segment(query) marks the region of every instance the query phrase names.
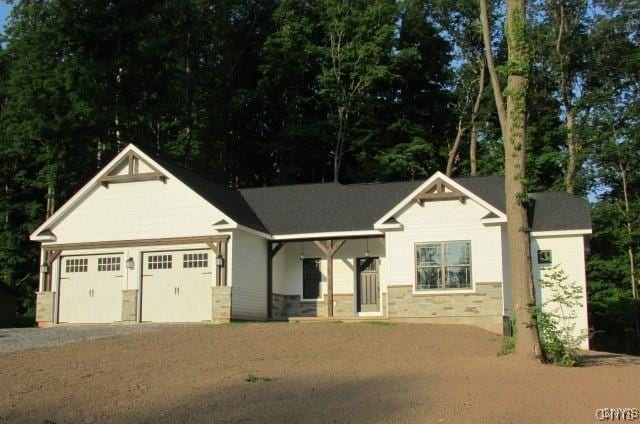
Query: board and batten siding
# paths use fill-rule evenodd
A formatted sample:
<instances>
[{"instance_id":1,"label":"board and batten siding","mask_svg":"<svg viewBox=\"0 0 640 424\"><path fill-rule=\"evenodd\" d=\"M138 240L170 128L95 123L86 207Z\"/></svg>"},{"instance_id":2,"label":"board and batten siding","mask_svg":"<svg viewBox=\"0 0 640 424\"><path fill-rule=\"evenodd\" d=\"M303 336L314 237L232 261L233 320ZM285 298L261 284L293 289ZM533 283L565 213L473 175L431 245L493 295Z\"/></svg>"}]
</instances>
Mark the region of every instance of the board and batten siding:
<instances>
[{"instance_id":1,"label":"board and batten siding","mask_svg":"<svg viewBox=\"0 0 640 424\"><path fill-rule=\"evenodd\" d=\"M531 248L533 272L537 303L545 303L551 293L550 289L541 289L539 282L545 275L551 271L551 267L556 266L565 272L568 277L568 282L576 282L582 289L582 306L574 309L576 315L574 336L588 335L587 291L586 284L585 255L585 241L582 235L573 236L559 236L547 237L543 236L531 237ZM538 250L550 250L552 255L552 266L542 266L538 264L537 255ZM581 345L582 349L589 349L589 341L586 337ZM548 309L557 309L557 306L549 305Z\"/></svg>"},{"instance_id":2,"label":"board and batten siding","mask_svg":"<svg viewBox=\"0 0 640 424\"><path fill-rule=\"evenodd\" d=\"M212 227L213 223L223 218L223 214L181 182L170 177L165 183L158 181L151 181L120 184L111 184L107 187L99 185L92 189L78 205L70 211L57 223L51 229L57 238L56 243L77 243L116 240L145 239L194 236L203 236L217 233Z\"/></svg>"},{"instance_id":3,"label":"board and batten siding","mask_svg":"<svg viewBox=\"0 0 640 424\"><path fill-rule=\"evenodd\" d=\"M501 234L499 225L485 225L480 221L489 211L469 198L465 203L455 200L425 202L422 206L413 202L396 215L396 220L404 226L401 231L387 231L386 236L386 247L388 262L388 273L386 286L410 285L415 287L416 274L415 263L415 247L417 243L447 241L471 241L472 282L503 282Z\"/></svg>"},{"instance_id":4,"label":"board and batten siding","mask_svg":"<svg viewBox=\"0 0 640 424\"><path fill-rule=\"evenodd\" d=\"M233 247L232 268L234 270L231 284L231 313L233 319L258 320L265 320L267 316L267 240L243 231L234 231L232 236L231 243Z\"/></svg>"}]
</instances>

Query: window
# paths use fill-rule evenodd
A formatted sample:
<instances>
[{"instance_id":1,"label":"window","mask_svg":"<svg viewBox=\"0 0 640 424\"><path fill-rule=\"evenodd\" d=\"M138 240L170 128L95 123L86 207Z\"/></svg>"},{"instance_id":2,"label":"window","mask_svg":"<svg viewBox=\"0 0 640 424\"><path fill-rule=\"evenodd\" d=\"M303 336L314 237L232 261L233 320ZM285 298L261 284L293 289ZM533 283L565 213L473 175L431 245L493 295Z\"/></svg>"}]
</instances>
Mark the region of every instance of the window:
<instances>
[{"instance_id":1,"label":"window","mask_svg":"<svg viewBox=\"0 0 640 424\"><path fill-rule=\"evenodd\" d=\"M204 268L208 267L208 253L190 253L183 255L183 268Z\"/></svg>"},{"instance_id":2,"label":"window","mask_svg":"<svg viewBox=\"0 0 640 424\"><path fill-rule=\"evenodd\" d=\"M120 267L121 259L120 257L98 257L98 272L107 271L120 271Z\"/></svg>"},{"instance_id":3,"label":"window","mask_svg":"<svg viewBox=\"0 0 640 424\"><path fill-rule=\"evenodd\" d=\"M316 258L305 258L303 261L303 299L318 299L320 296L320 283L321 279L320 264L320 259Z\"/></svg>"},{"instance_id":4,"label":"window","mask_svg":"<svg viewBox=\"0 0 640 424\"><path fill-rule=\"evenodd\" d=\"M70 258L65 260L65 270L67 273L82 272L88 272L88 258Z\"/></svg>"},{"instance_id":5,"label":"window","mask_svg":"<svg viewBox=\"0 0 640 424\"><path fill-rule=\"evenodd\" d=\"M453 242L445 242L423 243L416 245L416 290L471 289L471 274L470 241L455 241Z\"/></svg>"},{"instance_id":6,"label":"window","mask_svg":"<svg viewBox=\"0 0 640 424\"><path fill-rule=\"evenodd\" d=\"M539 265L551 265L552 263L552 254L551 250L538 250L537 255L537 261Z\"/></svg>"},{"instance_id":7,"label":"window","mask_svg":"<svg viewBox=\"0 0 640 424\"><path fill-rule=\"evenodd\" d=\"M153 255L148 257L148 269L172 269L172 255Z\"/></svg>"}]
</instances>

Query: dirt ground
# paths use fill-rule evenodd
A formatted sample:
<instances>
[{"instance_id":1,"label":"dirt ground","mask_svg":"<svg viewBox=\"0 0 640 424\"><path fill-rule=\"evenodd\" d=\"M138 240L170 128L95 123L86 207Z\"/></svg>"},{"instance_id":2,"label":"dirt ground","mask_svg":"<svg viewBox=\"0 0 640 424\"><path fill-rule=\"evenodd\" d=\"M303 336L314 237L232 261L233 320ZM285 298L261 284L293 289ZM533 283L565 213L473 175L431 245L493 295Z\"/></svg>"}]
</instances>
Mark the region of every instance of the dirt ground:
<instances>
[{"instance_id":1,"label":"dirt ground","mask_svg":"<svg viewBox=\"0 0 640 424\"><path fill-rule=\"evenodd\" d=\"M69 422L367 422L438 422L497 423L596 422L596 408L615 407L640 408L640 359L603 354L593 356L585 367L569 369L518 361L514 356L497 357L501 338L473 327L408 324L387 325L364 323L283 323L194 326L94 340L54 347L0 355L0 422L58 423Z\"/></svg>"}]
</instances>

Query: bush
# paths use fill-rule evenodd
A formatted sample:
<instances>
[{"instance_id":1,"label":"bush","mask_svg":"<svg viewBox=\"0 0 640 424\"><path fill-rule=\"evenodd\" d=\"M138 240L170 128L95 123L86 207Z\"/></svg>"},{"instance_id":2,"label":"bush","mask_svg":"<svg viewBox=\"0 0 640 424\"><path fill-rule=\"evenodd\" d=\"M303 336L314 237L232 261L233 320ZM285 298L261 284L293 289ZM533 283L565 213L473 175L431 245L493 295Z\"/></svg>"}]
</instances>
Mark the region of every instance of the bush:
<instances>
[{"instance_id":1,"label":"bush","mask_svg":"<svg viewBox=\"0 0 640 424\"><path fill-rule=\"evenodd\" d=\"M534 320L547 361L556 365L571 367L577 364L580 358L579 351L580 344L586 339L587 335L576 335L575 331L577 315L574 308L582 307L582 287L574 282L569 282L566 273L556 265L540 282L541 288L545 289L546 300L539 306L535 308Z\"/></svg>"}]
</instances>

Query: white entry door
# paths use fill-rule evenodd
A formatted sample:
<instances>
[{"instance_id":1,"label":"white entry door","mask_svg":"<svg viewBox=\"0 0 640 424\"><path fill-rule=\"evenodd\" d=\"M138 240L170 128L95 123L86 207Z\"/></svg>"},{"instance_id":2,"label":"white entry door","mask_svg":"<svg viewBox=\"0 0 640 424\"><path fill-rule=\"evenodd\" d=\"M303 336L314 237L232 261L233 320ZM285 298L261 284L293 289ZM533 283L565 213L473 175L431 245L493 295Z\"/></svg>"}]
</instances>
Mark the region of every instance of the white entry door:
<instances>
[{"instance_id":1,"label":"white entry door","mask_svg":"<svg viewBox=\"0 0 640 424\"><path fill-rule=\"evenodd\" d=\"M143 255L142 299L142 320L157 322L197 322L211 320L212 315L211 302L212 295L211 288L212 284L213 256L209 250L191 250L185 251L148 252Z\"/></svg>"},{"instance_id":2,"label":"white entry door","mask_svg":"<svg viewBox=\"0 0 640 424\"><path fill-rule=\"evenodd\" d=\"M121 321L122 301L123 261L121 253L114 254L79 256L66 256L61 258L59 308L58 319L59 323L109 323Z\"/></svg>"}]
</instances>

